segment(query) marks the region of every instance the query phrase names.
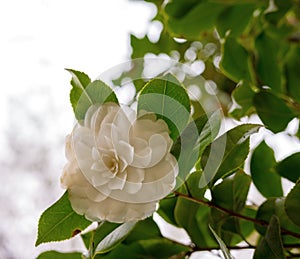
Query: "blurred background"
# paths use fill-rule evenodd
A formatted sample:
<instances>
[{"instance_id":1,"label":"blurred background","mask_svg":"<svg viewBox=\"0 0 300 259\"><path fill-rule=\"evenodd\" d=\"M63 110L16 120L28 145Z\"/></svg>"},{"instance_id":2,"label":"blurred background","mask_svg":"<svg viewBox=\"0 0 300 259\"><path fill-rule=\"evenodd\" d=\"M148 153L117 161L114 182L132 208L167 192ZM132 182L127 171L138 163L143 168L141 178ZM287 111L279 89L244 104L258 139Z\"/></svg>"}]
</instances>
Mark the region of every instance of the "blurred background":
<instances>
[{"instance_id":1,"label":"blurred background","mask_svg":"<svg viewBox=\"0 0 300 259\"><path fill-rule=\"evenodd\" d=\"M1 178L0 197L0 259L34 258L41 251L48 249L50 245L34 248L38 219L42 211L59 198L64 191L60 186L59 179L65 162L64 151L64 137L72 130L74 119L69 101L70 75L64 68L71 68L86 72L93 79L106 70L130 58L129 32L142 36L147 32L150 20L155 14L155 7L151 4L121 0L115 1L107 1L91 0L87 1L69 0L60 1L52 0L13 0L0 2L0 46L0 69L1 79L0 110L1 114L0 127L0 174ZM77 248L79 244L72 242L61 245L61 249Z\"/></svg>"},{"instance_id":2,"label":"blurred background","mask_svg":"<svg viewBox=\"0 0 300 259\"><path fill-rule=\"evenodd\" d=\"M231 105L229 94L235 86L220 77L210 80L211 71L216 68L210 64L218 64L219 57L218 46L212 42L186 44L183 40L167 38L162 32L162 25L158 20L151 22L156 15L156 5L142 1L117 0L113 1L47 0L13 0L0 3L1 44L0 53L1 88L0 101L0 175L1 179L0 196L0 259L34 258L42 251L54 248L61 251L79 250L83 247L78 239L60 243L47 244L34 248L39 216L51 204L57 200L64 191L60 186L59 179L65 162L64 149L64 138L71 131L74 121L73 112L69 102L70 76L64 67L86 72L93 80L108 70L132 58L143 57L147 51L153 52L147 58L159 57L166 60L171 59L185 63L189 71L173 71L188 87L189 93L205 101L205 95L216 95L226 115ZM277 161L300 149L300 145L292 136L297 130L297 121L292 121L285 133L274 136L267 131L252 140L254 145L264 138L274 148ZM141 71L133 66L123 75L123 79L127 77L137 77ZM252 200L263 199L252 185L251 190ZM161 53L158 44L166 50L177 49L183 53L173 52L168 55ZM177 235L184 242L188 242L188 237L182 232ZM227 120L226 130L236 124L234 120ZM204 252L201 258L217 258L211 254ZM148 74L144 71L144 76L156 76L152 69ZM113 84L118 85L125 82L116 78ZM256 117L251 117L252 122L260 122ZM135 48L133 53L130 44L130 39ZM280 148L279 144L284 142L285 149ZM220 84L224 89L216 89ZM120 97L125 93L119 90ZM251 256L244 253L245 259Z\"/></svg>"}]
</instances>

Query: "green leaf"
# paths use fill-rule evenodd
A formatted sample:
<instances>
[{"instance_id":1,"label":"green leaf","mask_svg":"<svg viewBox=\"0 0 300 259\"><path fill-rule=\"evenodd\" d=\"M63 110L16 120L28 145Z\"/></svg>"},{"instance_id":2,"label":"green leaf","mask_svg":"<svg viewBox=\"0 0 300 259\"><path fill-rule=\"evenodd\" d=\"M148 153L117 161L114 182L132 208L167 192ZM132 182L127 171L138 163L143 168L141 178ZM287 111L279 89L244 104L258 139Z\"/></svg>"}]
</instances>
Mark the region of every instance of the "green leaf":
<instances>
[{"instance_id":1,"label":"green leaf","mask_svg":"<svg viewBox=\"0 0 300 259\"><path fill-rule=\"evenodd\" d=\"M236 103L237 104L235 108L230 113L234 118L239 119L242 117L249 115L254 112L254 108L252 103L255 92L251 89L251 85L247 82L243 81L238 84L238 85L234 90L232 93L232 97Z\"/></svg>"},{"instance_id":2,"label":"green leaf","mask_svg":"<svg viewBox=\"0 0 300 259\"><path fill-rule=\"evenodd\" d=\"M39 259L82 259L82 257L81 253L77 252L67 253L63 253L55 251L47 251L42 253L36 258Z\"/></svg>"},{"instance_id":3,"label":"green leaf","mask_svg":"<svg viewBox=\"0 0 300 259\"><path fill-rule=\"evenodd\" d=\"M257 113L264 124L271 130L276 133L284 130L289 122L294 118L294 114L282 99L267 91L261 91L254 96L253 102L256 109Z\"/></svg>"},{"instance_id":4,"label":"green leaf","mask_svg":"<svg viewBox=\"0 0 300 259\"><path fill-rule=\"evenodd\" d=\"M72 88L70 94L70 100L75 114L77 106L78 105L78 101L83 93L84 93L84 89L86 88L89 83L90 85L91 80L89 77L89 76L82 72L71 69L66 69L67 71L71 73L72 77L71 82Z\"/></svg>"},{"instance_id":5,"label":"green leaf","mask_svg":"<svg viewBox=\"0 0 300 259\"><path fill-rule=\"evenodd\" d=\"M70 94L70 100L77 120L83 120L86 112L91 105L96 104L102 104L106 102L113 102L118 103L117 98L112 89L103 82L99 80L91 81L90 79L85 73L70 69L66 69L71 73L72 77L71 82L72 88Z\"/></svg>"},{"instance_id":6,"label":"green leaf","mask_svg":"<svg viewBox=\"0 0 300 259\"><path fill-rule=\"evenodd\" d=\"M299 104L300 102L300 86L299 88L300 82L300 72L299 74L300 60L299 58L300 54L300 47L298 46L291 46L289 54L287 58L285 70L286 78L286 82L288 91L291 97L295 99Z\"/></svg>"},{"instance_id":7,"label":"green leaf","mask_svg":"<svg viewBox=\"0 0 300 259\"><path fill-rule=\"evenodd\" d=\"M299 171L300 165L300 152L296 153L295 153L290 156L279 162L275 168L277 173L278 173L283 177L284 177L293 182L296 183L297 181L300 177L300 169Z\"/></svg>"},{"instance_id":8,"label":"green leaf","mask_svg":"<svg viewBox=\"0 0 300 259\"><path fill-rule=\"evenodd\" d=\"M202 177L202 172L200 171L195 171L189 176L186 182L187 187L189 192L192 197L199 199L203 199L204 197L204 195L207 189L206 187L201 188L199 185L201 177Z\"/></svg>"},{"instance_id":9,"label":"green leaf","mask_svg":"<svg viewBox=\"0 0 300 259\"><path fill-rule=\"evenodd\" d=\"M264 238L262 238L257 247L254 254L254 259L269 258L274 258L283 259L285 258L283 246L281 238L280 229L280 224L278 219L276 216L272 216L271 220Z\"/></svg>"},{"instance_id":10,"label":"green leaf","mask_svg":"<svg viewBox=\"0 0 300 259\"><path fill-rule=\"evenodd\" d=\"M103 239L100 242L97 246L95 250L96 255L97 254L100 253L105 253L111 250L124 240L134 228L136 224L136 222L126 222L119 226L115 229Z\"/></svg>"},{"instance_id":11,"label":"green leaf","mask_svg":"<svg viewBox=\"0 0 300 259\"><path fill-rule=\"evenodd\" d=\"M177 181L177 186L179 186L184 182L197 161L204 150L214 139L218 133L221 124L222 116L221 111L217 109L208 119L208 115L204 114L195 120L191 121L181 134L177 139L172 148L171 153L175 156L178 161L179 169L179 173Z\"/></svg>"},{"instance_id":12,"label":"green leaf","mask_svg":"<svg viewBox=\"0 0 300 259\"><path fill-rule=\"evenodd\" d=\"M176 221L180 227L182 227L186 230L189 235L191 239L197 246L202 247L215 246L216 242L213 236L208 227L209 220L210 208L203 205L198 204L192 201L185 199L179 196L178 198L174 213Z\"/></svg>"},{"instance_id":13,"label":"green leaf","mask_svg":"<svg viewBox=\"0 0 300 259\"><path fill-rule=\"evenodd\" d=\"M212 199L213 203L218 205L221 207L226 208L232 211L236 212L240 212L244 208L249 189L251 181L250 177L242 171L235 172L234 178L228 178L224 179L221 183L213 187L212 192Z\"/></svg>"},{"instance_id":14,"label":"green leaf","mask_svg":"<svg viewBox=\"0 0 300 259\"><path fill-rule=\"evenodd\" d=\"M233 259L233 258L228 249L223 241L217 234L211 226L210 224L209 227L209 228L218 242L219 245L223 254L225 259Z\"/></svg>"},{"instance_id":15,"label":"green leaf","mask_svg":"<svg viewBox=\"0 0 300 259\"><path fill-rule=\"evenodd\" d=\"M154 221L152 217L150 217L146 219L138 222L137 223L134 228L129 234L126 238L124 242L125 243L127 244L135 242L142 240L154 239L162 237L159 229L157 225Z\"/></svg>"},{"instance_id":16,"label":"green leaf","mask_svg":"<svg viewBox=\"0 0 300 259\"><path fill-rule=\"evenodd\" d=\"M211 145L207 147L203 154L201 158L201 162L204 173L203 181L201 187L213 180L213 183L219 179L227 176L234 172L238 168L243 164L248 155L249 151L249 136L257 132L261 125L253 124L243 124L236 127L225 133L215 140Z\"/></svg>"},{"instance_id":17,"label":"green leaf","mask_svg":"<svg viewBox=\"0 0 300 259\"><path fill-rule=\"evenodd\" d=\"M171 258L183 258L186 252L191 250L190 248L183 245L176 244L168 240L161 238L160 239L144 240L139 241L138 244L140 247L139 257L137 258L166 258L164 259ZM176 257L174 256L178 255L181 257Z\"/></svg>"},{"instance_id":18,"label":"green leaf","mask_svg":"<svg viewBox=\"0 0 300 259\"><path fill-rule=\"evenodd\" d=\"M106 254L99 254L95 256L95 259L105 258L106 259L126 258L135 259L139 259L143 258L148 259L159 258L163 259L172 258L184 258L186 253L192 249L183 245L176 244L164 238L157 238L155 239L141 240L137 242L134 242L128 245L122 243L118 245L115 249Z\"/></svg>"},{"instance_id":19,"label":"green leaf","mask_svg":"<svg viewBox=\"0 0 300 259\"><path fill-rule=\"evenodd\" d=\"M285 210L285 198L268 198L259 208L256 215L256 219L259 220L264 220L262 221L270 222L270 220L273 215L277 216L280 222L281 227L292 232L296 233L300 233L300 227L299 227L292 222L288 216ZM286 235L282 236L284 243L289 244L298 243L299 241L297 238ZM266 227L258 225L255 225L255 227L260 234L264 235L266 231Z\"/></svg>"},{"instance_id":20,"label":"green leaf","mask_svg":"<svg viewBox=\"0 0 300 259\"><path fill-rule=\"evenodd\" d=\"M196 40L200 38L202 32L212 30L215 24L216 20L218 16L224 8L224 5L220 4L198 1L198 5L192 4L192 8L187 8L180 3L180 1L174 1L166 5L165 10L169 17L167 25L170 30L178 37L183 37L187 38L191 40Z\"/></svg>"},{"instance_id":21,"label":"green leaf","mask_svg":"<svg viewBox=\"0 0 300 259\"><path fill-rule=\"evenodd\" d=\"M190 103L189 98L186 91L176 78L170 74L169 74L161 78L156 78L148 82L141 91L138 101L138 111L140 114L144 111L156 113L158 119L163 119L168 124L171 138L175 140L185 127L189 119L190 111Z\"/></svg>"},{"instance_id":22,"label":"green leaf","mask_svg":"<svg viewBox=\"0 0 300 259\"><path fill-rule=\"evenodd\" d=\"M148 53L152 53L158 55L161 53L165 53L169 55L171 54L174 49L175 49L180 52L179 53L183 54L189 48L190 44L190 42L180 43L176 42L173 37L170 37L170 35L164 32L162 32L158 41L158 42L154 43L150 41L147 35L142 38L138 38L135 36L131 34L130 37L130 43L132 47L132 51L131 58L134 59L138 58L142 58ZM136 68L135 67L135 71L139 69L141 68Z\"/></svg>"},{"instance_id":23,"label":"green leaf","mask_svg":"<svg viewBox=\"0 0 300 259\"><path fill-rule=\"evenodd\" d=\"M221 70L227 77L236 82L238 82L242 80L251 82L250 67L250 60L248 52L237 42L235 38L231 37L227 37L224 42L222 46L222 54L223 52L222 58L220 62L220 66Z\"/></svg>"},{"instance_id":24,"label":"green leaf","mask_svg":"<svg viewBox=\"0 0 300 259\"><path fill-rule=\"evenodd\" d=\"M177 200L177 197L166 197L159 202L159 208L157 211L158 214L167 222L171 224L176 226L177 224L174 216L174 212Z\"/></svg>"},{"instance_id":25,"label":"green leaf","mask_svg":"<svg viewBox=\"0 0 300 259\"><path fill-rule=\"evenodd\" d=\"M281 181L281 177L277 174L275 170L276 162L273 150L263 141L254 151L251 158L250 166L252 179L254 184L263 196L268 197L282 197L283 193Z\"/></svg>"},{"instance_id":26,"label":"green leaf","mask_svg":"<svg viewBox=\"0 0 300 259\"><path fill-rule=\"evenodd\" d=\"M216 22L216 26L219 33L221 37L224 37L227 31L231 32L229 36L236 37L243 33L248 24L252 17L254 11L256 7L254 4L245 4L243 5L233 5L226 8L218 17Z\"/></svg>"},{"instance_id":27,"label":"green leaf","mask_svg":"<svg viewBox=\"0 0 300 259\"><path fill-rule=\"evenodd\" d=\"M279 47L277 42L269 36L263 31L256 39L255 46L258 53L258 58L256 66L258 75L261 81L261 84L269 86L273 91L278 92L282 92L281 71L279 65L279 61L277 55Z\"/></svg>"},{"instance_id":28,"label":"green leaf","mask_svg":"<svg viewBox=\"0 0 300 259\"><path fill-rule=\"evenodd\" d=\"M300 212L300 205L299 207L300 201L300 181L298 181L293 188L288 194L285 201L285 210L288 216L291 220L294 223L298 226L300 226L300 216L299 218Z\"/></svg>"},{"instance_id":29,"label":"green leaf","mask_svg":"<svg viewBox=\"0 0 300 259\"><path fill-rule=\"evenodd\" d=\"M65 192L63 196L56 202L50 207L44 211L39 220L38 235L36 242L36 246L42 243L54 241L58 241L68 239L79 233L89 225L92 223L83 217L79 215L74 212L69 201L67 192Z\"/></svg>"},{"instance_id":30,"label":"green leaf","mask_svg":"<svg viewBox=\"0 0 300 259\"><path fill-rule=\"evenodd\" d=\"M107 221L102 221L96 229L83 234L81 236L86 247L88 249L93 252L99 243L108 235L114 230L122 224L109 222Z\"/></svg>"}]
</instances>

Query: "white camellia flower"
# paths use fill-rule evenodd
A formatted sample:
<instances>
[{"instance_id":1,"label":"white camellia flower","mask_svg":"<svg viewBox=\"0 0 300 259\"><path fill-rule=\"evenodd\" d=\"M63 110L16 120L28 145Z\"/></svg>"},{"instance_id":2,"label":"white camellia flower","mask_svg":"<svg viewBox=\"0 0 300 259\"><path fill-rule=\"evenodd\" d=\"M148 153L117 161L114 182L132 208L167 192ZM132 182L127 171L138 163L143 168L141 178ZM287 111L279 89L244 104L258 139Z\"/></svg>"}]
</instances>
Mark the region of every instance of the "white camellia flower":
<instances>
[{"instance_id":1,"label":"white camellia flower","mask_svg":"<svg viewBox=\"0 0 300 259\"><path fill-rule=\"evenodd\" d=\"M170 152L172 140L169 136L169 130L167 125L162 119L156 120L156 115L146 115L137 119L135 111L127 107L121 107L114 103L107 103L100 106L91 106L87 111L84 122L75 125L72 134L67 136L66 143L66 155L68 162L64 169L61 179L62 185L69 190L69 196L72 207L78 213L93 221L105 220L118 223L143 219L153 214L156 208L157 202L171 192L175 186L175 179L178 173L178 165L176 159Z\"/></svg>"}]
</instances>

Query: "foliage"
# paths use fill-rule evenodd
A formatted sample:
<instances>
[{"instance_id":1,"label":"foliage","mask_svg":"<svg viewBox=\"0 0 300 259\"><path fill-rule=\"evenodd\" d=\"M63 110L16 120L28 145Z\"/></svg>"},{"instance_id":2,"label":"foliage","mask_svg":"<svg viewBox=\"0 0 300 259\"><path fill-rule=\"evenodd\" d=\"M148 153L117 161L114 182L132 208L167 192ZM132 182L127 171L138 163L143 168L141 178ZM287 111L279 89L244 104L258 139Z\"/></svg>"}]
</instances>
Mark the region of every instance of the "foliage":
<instances>
[{"instance_id":1,"label":"foliage","mask_svg":"<svg viewBox=\"0 0 300 259\"><path fill-rule=\"evenodd\" d=\"M97 228L80 235L86 247L85 258L186 258L196 251L221 250L226 258L232 258L229 250L254 249L254 258L297 258L300 253L300 186L299 153L293 154L281 161L276 161L272 148L264 141L254 149L250 159L250 172L246 172L245 162L250 152L249 137L262 126L255 124L242 124L226 132L220 132L221 114L239 120L256 114L267 129L275 134L284 131L292 119L299 118L300 110L300 4L299 0L273 1L202 0L176 1L146 0L156 5L157 14L152 20L162 22L163 29L157 42L153 42L146 36L140 39L131 34L132 59L142 58L137 62L132 61L131 68L112 80L113 86L109 87L100 80L91 81L85 73L69 69L72 75L71 101L77 121L83 120L88 107L93 103L118 102L113 90L114 86L122 87L122 79L130 78L136 89L137 110L142 114L143 109L154 113L168 124L174 144L171 151L179 163L178 185L174 192L160 201L157 214L170 224L185 229L192 241L188 246L162 236L156 223L151 217L143 221L119 224L101 221ZM90 224L85 218L73 213L66 195L44 212L40 219L37 243L62 240L79 233ZM147 64L147 53L155 55L164 54L184 65L160 70L149 80L144 74ZM248 199L249 188L252 183L266 200L260 204L252 203ZM282 185L283 177L294 187L284 193ZM196 98L190 93L190 89L196 87L202 94ZM50 258L54 251L43 253L39 258ZM204 64L204 69L199 69L198 64ZM245 241L247 245L241 246L240 241ZM295 138L299 138L299 133L295 133Z\"/></svg>"}]
</instances>

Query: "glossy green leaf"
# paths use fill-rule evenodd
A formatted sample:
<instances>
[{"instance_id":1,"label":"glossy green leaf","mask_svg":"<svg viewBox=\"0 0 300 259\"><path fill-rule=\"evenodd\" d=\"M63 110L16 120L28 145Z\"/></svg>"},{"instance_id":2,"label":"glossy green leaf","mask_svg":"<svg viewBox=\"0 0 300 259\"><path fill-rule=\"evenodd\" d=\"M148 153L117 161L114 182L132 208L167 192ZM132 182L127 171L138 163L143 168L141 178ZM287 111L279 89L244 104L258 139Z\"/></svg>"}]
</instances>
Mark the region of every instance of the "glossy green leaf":
<instances>
[{"instance_id":1,"label":"glossy green leaf","mask_svg":"<svg viewBox=\"0 0 300 259\"><path fill-rule=\"evenodd\" d=\"M262 85L266 85L270 87L273 91L278 92L282 92L283 88L282 89L281 70L279 66L279 61L277 55L279 46L277 42L264 32L256 38L255 46L258 53L258 58L256 66L257 72Z\"/></svg>"},{"instance_id":2,"label":"glossy green leaf","mask_svg":"<svg viewBox=\"0 0 300 259\"><path fill-rule=\"evenodd\" d=\"M39 259L82 259L82 254L78 252L67 253L63 253L55 251L47 251L42 253L36 258Z\"/></svg>"},{"instance_id":3,"label":"glossy green leaf","mask_svg":"<svg viewBox=\"0 0 300 259\"><path fill-rule=\"evenodd\" d=\"M71 82L72 88L70 94L70 99L73 109L74 113L76 113L77 105L78 105L78 101L80 98L83 93L84 95L84 90L87 86L87 85L91 83L91 78L90 80L89 76L82 72L71 69L66 69L67 71L71 73L72 77Z\"/></svg>"},{"instance_id":4,"label":"glossy green leaf","mask_svg":"<svg viewBox=\"0 0 300 259\"><path fill-rule=\"evenodd\" d=\"M94 251L98 244L108 235L114 230L122 224L109 222L107 221L102 221L96 229L86 233L82 234L81 236L86 247L92 251Z\"/></svg>"},{"instance_id":5,"label":"glossy green leaf","mask_svg":"<svg viewBox=\"0 0 300 259\"><path fill-rule=\"evenodd\" d=\"M186 230L189 235L191 239L197 246L202 247L214 246L217 244L211 232L208 227L209 220L210 208L203 205L198 204L192 201L185 199L179 196L177 202L175 209L175 217L176 221L180 227L182 227Z\"/></svg>"},{"instance_id":6,"label":"glossy green leaf","mask_svg":"<svg viewBox=\"0 0 300 259\"><path fill-rule=\"evenodd\" d=\"M250 84L248 82L242 81L243 82L239 83L232 93L232 97L237 105L234 105L234 108L230 113L234 118L239 119L242 117L249 115L254 112L253 102L254 92L251 88Z\"/></svg>"},{"instance_id":7,"label":"glossy green leaf","mask_svg":"<svg viewBox=\"0 0 300 259\"><path fill-rule=\"evenodd\" d=\"M276 216L272 216L271 220L264 238L262 238L257 247L254 254L254 259L269 258L274 258L283 259L285 258L283 246L281 238L280 228L280 224L278 219Z\"/></svg>"},{"instance_id":8,"label":"glossy green leaf","mask_svg":"<svg viewBox=\"0 0 300 259\"><path fill-rule=\"evenodd\" d=\"M242 124L230 130L222 135L213 142L204 152L201 158L202 167L204 171L204 178L201 178L208 183L213 179L213 183L219 179L227 176L234 172L238 168L243 164L248 155L249 151L249 138L252 134L257 132L261 125L253 124ZM203 182L202 186L205 186L205 182Z\"/></svg>"},{"instance_id":9,"label":"glossy green leaf","mask_svg":"<svg viewBox=\"0 0 300 259\"><path fill-rule=\"evenodd\" d=\"M195 40L200 38L202 32L212 30L215 24L216 20L218 16L224 8L224 5L220 4L206 2L202 1L198 1L198 4L193 6L193 8L185 9L180 10L178 3L179 1L168 4L165 9L167 14L169 15L168 24L167 24L172 33L179 37L185 37L192 40ZM174 8L181 11L176 13L175 14Z\"/></svg>"},{"instance_id":10,"label":"glossy green leaf","mask_svg":"<svg viewBox=\"0 0 300 259\"><path fill-rule=\"evenodd\" d=\"M287 58L285 72L286 72L286 76L287 82L286 81L288 91L291 97L295 99L299 104L300 102L300 75L299 71L300 63L300 57L299 59L300 53L300 47L298 46L291 46L291 49Z\"/></svg>"},{"instance_id":11,"label":"glossy green leaf","mask_svg":"<svg viewBox=\"0 0 300 259\"><path fill-rule=\"evenodd\" d=\"M224 42L222 46L222 54L223 52L222 58L220 62L220 67L222 71L227 77L236 82L238 82L242 80L251 82L250 67L250 59L249 54L244 47L243 47L237 42L235 38L231 37L227 37Z\"/></svg>"},{"instance_id":12,"label":"glossy green leaf","mask_svg":"<svg viewBox=\"0 0 300 259\"><path fill-rule=\"evenodd\" d=\"M298 181L293 188L289 193L286 198L285 203L285 210L289 218L298 226L300 226L300 216L299 218L300 212L300 205L299 207L300 201L300 181Z\"/></svg>"},{"instance_id":13,"label":"glossy green leaf","mask_svg":"<svg viewBox=\"0 0 300 259\"><path fill-rule=\"evenodd\" d=\"M209 228L213 234L217 241L220 247L225 259L233 259L233 258L228 249L223 241L217 234L211 226L210 224L209 227Z\"/></svg>"},{"instance_id":14,"label":"glossy green leaf","mask_svg":"<svg viewBox=\"0 0 300 259\"><path fill-rule=\"evenodd\" d=\"M256 109L257 113L264 124L271 130L276 133L284 130L290 121L295 115L282 99L267 91L261 91L254 96L253 102Z\"/></svg>"},{"instance_id":15,"label":"glossy green leaf","mask_svg":"<svg viewBox=\"0 0 300 259\"><path fill-rule=\"evenodd\" d=\"M92 223L84 218L86 217L78 215L74 212L69 201L67 192L65 192L63 196L56 202L50 207L44 211L39 220L38 232L38 236L36 242L36 246L42 243L54 241L58 241L68 239L79 233L89 225Z\"/></svg>"},{"instance_id":16,"label":"glossy green leaf","mask_svg":"<svg viewBox=\"0 0 300 259\"><path fill-rule=\"evenodd\" d=\"M219 33L221 37L224 37L227 31L229 32L231 37L236 37L243 33L252 17L254 11L256 7L254 4L245 4L241 5L233 5L229 6L224 10L222 12L218 17L216 22L216 26Z\"/></svg>"},{"instance_id":17,"label":"glossy green leaf","mask_svg":"<svg viewBox=\"0 0 300 259\"><path fill-rule=\"evenodd\" d=\"M268 197L282 197L283 193L280 174L279 176L275 170L276 162L273 150L263 141L254 151L251 158L250 166L252 179L254 184L263 196Z\"/></svg>"},{"instance_id":18,"label":"glossy green leaf","mask_svg":"<svg viewBox=\"0 0 300 259\"><path fill-rule=\"evenodd\" d=\"M105 253L111 250L124 240L129 234L132 231L136 224L136 222L126 222L119 226L115 229L109 234L104 238L103 238L97 246L95 250L95 253Z\"/></svg>"},{"instance_id":19,"label":"glossy green leaf","mask_svg":"<svg viewBox=\"0 0 300 259\"><path fill-rule=\"evenodd\" d=\"M141 91L138 101L138 110L139 114L143 113L144 111L148 112L152 112L156 114L158 119L162 119L165 120L169 127L171 137L174 141L183 130L186 126L189 119L190 113L190 103L189 98L184 88L176 78L170 74L169 74L161 78L157 78L153 79L147 83Z\"/></svg>"},{"instance_id":20,"label":"glossy green leaf","mask_svg":"<svg viewBox=\"0 0 300 259\"><path fill-rule=\"evenodd\" d=\"M205 114L201 116L195 120L190 122L179 137L177 139L172 148L171 153L175 156L178 161L179 169L179 173L177 181L177 186L179 186L184 182L197 161L204 150L214 139L218 133L221 123L222 118L222 114L220 110L217 110L209 117Z\"/></svg>"},{"instance_id":21,"label":"glossy green leaf","mask_svg":"<svg viewBox=\"0 0 300 259\"><path fill-rule=\"evenodd\" d=\"M293 182L296 183L297 181L300 177L300 152L296 153L295 153L290 156L279 162L275 169L276 169L277 173L278 173L283 177L284 177Z\"/></svg>"},{"instance_id":22,"label":"glossy green leaf","mask_svg":"<svg viewBox=\"0 0 300 259\"><path fill-rule=\"evenodd\" d=\"M244 208L249 189L251 181L250 177L242 171L235 172L234 178L228 178L224 179L221 183L213 187L212 192L212 201L221 207L226 208L232 211L239 212Z\"/></svg>"},{"instance_id":23,"label":"glossy green leaf","mask_svg":"<svg viewBox=\"0 0 300 259\"><path fill-rule=\"evenodd\" d=\"M107 102L113 102L118 103L116 96L110 87L103 82L98 80L91 82L90 78L86 74L82 72L70 69L65 69L70 72L72 76L71 82L72 88L70 94L70 100L77 120L83 120L86 112L89 107L93 104L101 104Z\"/></svg>"}]
</instances>

